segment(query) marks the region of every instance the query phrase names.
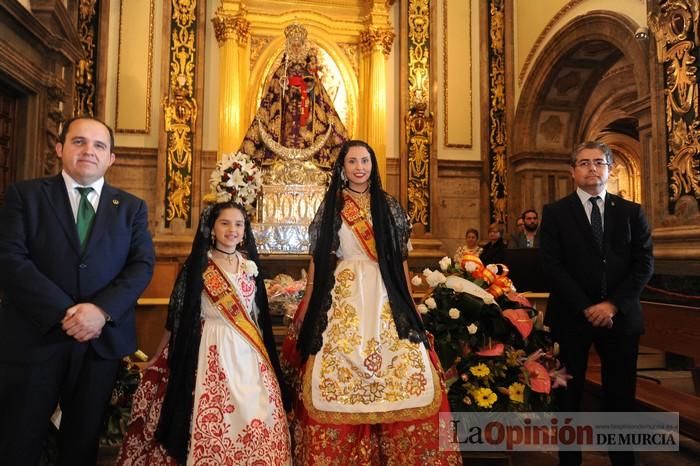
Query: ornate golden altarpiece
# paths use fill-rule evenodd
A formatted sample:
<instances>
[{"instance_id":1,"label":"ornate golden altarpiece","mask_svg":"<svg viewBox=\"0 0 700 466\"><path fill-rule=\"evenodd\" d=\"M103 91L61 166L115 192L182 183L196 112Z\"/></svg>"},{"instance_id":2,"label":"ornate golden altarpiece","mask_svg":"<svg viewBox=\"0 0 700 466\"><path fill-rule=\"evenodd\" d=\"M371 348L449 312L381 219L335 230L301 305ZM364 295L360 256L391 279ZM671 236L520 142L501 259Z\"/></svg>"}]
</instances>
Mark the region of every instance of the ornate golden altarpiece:
<instances>
[{"instance_id":1,"label":"ornate golden altarpiece","mask_svg":"<svg viewBox=\"0 0 700 466\"><path fill-rule=\"evenodd\" d=\"M300 10L279 14L260 2L221 1L213 20L220 51L220 69L227 70L221 78L219 154L237 150L252 156L263 167L263 189L258 205L254 230L261 254L299 255L308 253L307 229L322 199L328 180L328 172L342 143L352 136L365 139L376 148L381 170L385 172L386 99L385 64L394 36L388 17L386 2L341 2L333 12L325 5L306 11ZM299 90L303 95L295 102L287 104ZM369 113L364 110L375 107L382 102L380 110ZM295 113L294 118L287 118L287 112ZM382 79L375 79L378 71ZM361 124L358 113L363 115Z\"/></svg>"}]
</instances>

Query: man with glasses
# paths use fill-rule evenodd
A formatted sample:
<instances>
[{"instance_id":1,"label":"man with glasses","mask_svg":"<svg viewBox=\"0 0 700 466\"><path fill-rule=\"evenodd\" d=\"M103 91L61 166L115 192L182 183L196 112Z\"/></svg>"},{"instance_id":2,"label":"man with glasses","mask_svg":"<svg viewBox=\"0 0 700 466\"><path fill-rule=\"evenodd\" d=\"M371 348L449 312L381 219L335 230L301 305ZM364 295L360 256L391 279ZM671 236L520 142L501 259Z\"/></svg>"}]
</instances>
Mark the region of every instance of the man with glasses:
<instances>
[{"instance_id":1,"label":"man with glasses","mask_svg":"<svg viewBox=\"0 0 700 466\"><path fill-rule=\"evenodd\" d=\"M651 277L653 269L652 243L649 226L641 206L605 191L613 158L610 148L603 143L590 141L581 144L574 149L571 159L571 172L576 188L575 192L544 208L540 231L540 244L545 267L550 283L550 296L547 308L546 320L561 348L560 358L573 378L561 394L560 411L578 411L580 407L590 346L594 345L601 361L602 381L602 407L604 411L635 411L636 365L639 337L643 330L640 296L643 287ZM612 465L634 464L633 452L609 452ZM581 451L560 452L560 465L581 465Z\"/></svg>"}]
</instances>

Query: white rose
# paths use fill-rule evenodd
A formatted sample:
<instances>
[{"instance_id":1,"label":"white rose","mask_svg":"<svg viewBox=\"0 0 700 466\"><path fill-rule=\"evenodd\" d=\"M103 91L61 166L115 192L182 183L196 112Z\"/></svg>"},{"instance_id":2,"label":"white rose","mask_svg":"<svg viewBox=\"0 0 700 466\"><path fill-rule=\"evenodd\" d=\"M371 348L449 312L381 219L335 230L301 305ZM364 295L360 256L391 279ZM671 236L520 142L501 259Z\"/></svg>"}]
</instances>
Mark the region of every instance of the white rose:
<instances>
[{"instance_id":1,"label":"white rose","mask_svg":"<svg viewBox=\"0 0 700 466\"><path fill-rule=\"evenodd\" d=\"M426 314L430 311L429 310L425 304L420 304L416 306L417 310L420 314Z\"/></svg>"},{"instance_id":2,"label":"white rose","mask_svg":"<svg viewBox=\"0 0 700 466\"><path fill-rule=\"evenodd\" d=\"M438 284L445 283L446 279L445 275L438 271L433 271L427 276L426 277L426 281L430 287L436 287Z\"/></svg>"},{"instance_id":3,"label":"white rose","mask_svg":"<svg viewBox=\"0 0 700 466\"><path fill-rule=\"evenodd\" d=\"M250 260L248 260L243 263L243 271L248 275L254 277L258 275L258 270L257 266L255 262Z\"/></svg>"},{"instance_id":4,"label":"white rose","mask_svg":"<svg viewBox=\"0 0 700 466\"><path fill-rule=\"evenodd\" d=\"M415 286L420 286L422 283L422 279L419 275L415 275L411 280L411 283Z\"/></svg>"},{"instance_id":5,"label":"white rose","mask_svg":"<svg viewBox=\"0 0 700 466\"><path fill-rule=\"evenodd\" d=\"M477 267L476 263L472 262L466 262L464 265L464 270L469 273L471 273L475 271Z\"/></svg>"},{"instance_id":6,"label":"white rose","mask_svg":"<svg viewBox=\"0 0 700 466\"><path fill-rule=\"evenodd\" d=\"M478 329L477 325L476 325L473 323L468 326L467 327L468 333L472 335L476 333Z\"/></svg>"},{"instance_id":7,"label":"white rose","mask_svg":"<svg viewBox=\"0 0 700 466\"><path fill-rule=\"evenodd\" d=\"M427 307L431 309L435 309L437 307L435 299L431 297L429 297L429 298L425 300L425 305L427 305Z\"/></svg>"},{"instance_id":8,"label":"white rose","mask_svg":"<svg viewBox=\"0 0 700 466\"><path fill-rule=\"evenodd\" d=\"M497 274L498 274L498 266L494 264L488 264L486 268L492 272L492 273Z\"/></svg>"},{"instance_id":9,"label":"white rose","mask_svg":"<svg viewBox=\"0 0 700 466\"><path fill-rule=\"evenodd\" d=\"M425 276L426 277L432 273L431 269L425 268L422 273L424 277Z\"/></svg>"},{"instance_id":10,"label":"white rose","mask_svg":"<svg viewBox=\"0 0 700 466\"><path fill-rule=\"evenodd\" d=\"M452 262L450 258L446 256L439 261L439 265L442 271L447 271L447 270L450 266Z\"/></svg>"},{"instance_id":11,"label":"white rose","mask_svg":"<svg viewBox=\"0 0 700 466\"><path fill-rule=\"evenodd\" d=\"M458 319L460 316L460 311L456 308L452 308L449 310L449 314L450 318L454 319Z\"/></svg>"}]
</instances>

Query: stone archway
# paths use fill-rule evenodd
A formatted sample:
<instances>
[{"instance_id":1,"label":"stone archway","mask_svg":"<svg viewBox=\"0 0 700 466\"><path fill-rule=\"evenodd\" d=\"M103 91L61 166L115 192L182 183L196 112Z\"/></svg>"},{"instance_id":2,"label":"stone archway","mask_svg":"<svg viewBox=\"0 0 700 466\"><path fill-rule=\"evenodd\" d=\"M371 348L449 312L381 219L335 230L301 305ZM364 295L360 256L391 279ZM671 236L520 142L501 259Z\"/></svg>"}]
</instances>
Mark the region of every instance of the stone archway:
<instances>
[{"instance_id":1,"label":"stone archway","mask_svg":"<svg viewBox=\"0 0 700 466\"><path fill-rule=\"evenodd\" d=\"M624 164L624 176L639 179L648 154L643 153L648 145L639 143L648 136L651 130L648 43L635 41L634 34L638 25L625 16L610 11L594 11L574 19L561 29L543 48L524 84L515 114L509 154L510 167L510 198L509 215L513 218L526 208L534 208L540 211L543 205L561 197L571 191L572 186L568 163L571 150L577 143L589 139L604 139L612 144L616 153Z\"/></svg>"}]
</instances>

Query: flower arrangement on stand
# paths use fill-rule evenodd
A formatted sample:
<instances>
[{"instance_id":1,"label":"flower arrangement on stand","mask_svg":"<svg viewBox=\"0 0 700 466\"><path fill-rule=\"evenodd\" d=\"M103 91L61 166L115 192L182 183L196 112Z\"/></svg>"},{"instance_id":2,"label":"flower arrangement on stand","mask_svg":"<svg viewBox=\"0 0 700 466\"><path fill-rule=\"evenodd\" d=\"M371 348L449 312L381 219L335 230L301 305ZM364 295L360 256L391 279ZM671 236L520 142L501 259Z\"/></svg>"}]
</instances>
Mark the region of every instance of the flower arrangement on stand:
<instances>
[{"instance_id":1,"label":"flower arrangement on stand","mask_svg":"<svg viewBox=\"0 0 700 466\"><path fill-rule=\"evenodd\" d=\"M552 340L543 323L542 315L523 296L518 295L508 275L508 268L502 264L484 266L477 256L465 255L458 264L445 256L440 262L440 270L425 269L422 276L414 276L412 283L417 286L426 282L430 289L422 303L417 306L427 330L433 335L435 348L447 377L448 397L452 411L537 411L554 409L551 390L559 386L565 386L569 377L557 358L558 346Z\"/></svg>"},{"instance_id":2,"label":"flower arrangement on stand","mask_svg":"<svg viewBox=\"0 0 700 466\"><path fill-rule=\"evenodd\" d=\"M253 160L247 155L240 152L223 154L210 176L210 192L204 198L205 202L227 202L232 200L242 205L247 209L249 214L253 213L255 202L262 186L261 172Z\"/></svg>"}]
</instances>

